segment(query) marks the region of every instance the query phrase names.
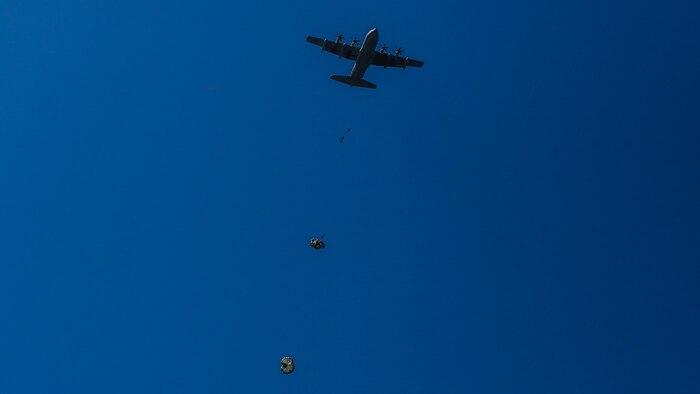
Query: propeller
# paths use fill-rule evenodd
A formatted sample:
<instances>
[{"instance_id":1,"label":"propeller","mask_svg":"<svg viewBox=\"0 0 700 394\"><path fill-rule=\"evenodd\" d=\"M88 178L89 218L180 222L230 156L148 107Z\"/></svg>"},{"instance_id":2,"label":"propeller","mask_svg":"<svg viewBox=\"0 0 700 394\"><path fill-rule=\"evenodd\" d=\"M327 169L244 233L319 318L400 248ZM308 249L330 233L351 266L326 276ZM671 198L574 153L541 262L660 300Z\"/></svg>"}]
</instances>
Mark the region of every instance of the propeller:
<instances>
[{"instance_id":1,"label":"propeller","mask_svg":"<svg viewBox=\"0 0 700 394\"><path fill-rule=\"evenodd\" d=\"M353 47L355 47L359 42L359 41L355 36L352 40L351 45Z\"/></svg>"},{"instance_id":2,"label":"propeller","mask_svg":"<svg viewBox=\"0 0 700 394\"><path fill-rule=\"evenodd\" d=\"M384 44L381 46L380 53L386 53L388 49L388 46L385 44Z\"/></svg>"},{"instance_id":3,"label":"propeller","mask_svg":"<svg viewBox=\"0 0 700 394\"><path fill-rule=\"evenodd\" d=\"M395 56L399 56L404 52L406 52L400 47L398 48L397 48L395 52Z\"/></svg>"},{"instance_id":4,"label":"propeller","mask_svg":"<svg viewBox=\"0 0 700 394\"><path fill-rule=\"evenodd\" d=\"M344 38L343 35L344 34L338 33L336 37L336 41L334 42L338 43L342 42Z\"/></svg>"}]
</instances>

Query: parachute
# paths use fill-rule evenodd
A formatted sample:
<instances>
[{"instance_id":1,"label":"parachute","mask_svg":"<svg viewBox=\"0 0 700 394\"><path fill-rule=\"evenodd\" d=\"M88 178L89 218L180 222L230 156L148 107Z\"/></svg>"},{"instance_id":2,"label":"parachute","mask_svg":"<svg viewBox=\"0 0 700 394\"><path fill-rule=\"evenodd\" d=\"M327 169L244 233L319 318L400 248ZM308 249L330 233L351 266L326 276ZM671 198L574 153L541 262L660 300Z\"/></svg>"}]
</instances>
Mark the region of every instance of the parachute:
<instances>
[{"instance_id":1,"label":"parachute","mask_svg":"<svg viewBox=\"0 0 700 394\"><path fill-rule=\"evenodd\" d=\"M351 129L352 128L348 128L346 133L341 136L341 137L340 141L341 145L344 139L348 132L349 133Z\"/></svg>"},{"instance_id":2,"label":"parachute","mask_svg":"<svg viewBox=\"0 0 700 394\"><path fill-rule=\"evenodd\" d=\"M283 374L290 374L294 371L295 367L293 359L290 357L283 357L281 360L281 365L280 369Z\"/></svg>"}]
</instances>

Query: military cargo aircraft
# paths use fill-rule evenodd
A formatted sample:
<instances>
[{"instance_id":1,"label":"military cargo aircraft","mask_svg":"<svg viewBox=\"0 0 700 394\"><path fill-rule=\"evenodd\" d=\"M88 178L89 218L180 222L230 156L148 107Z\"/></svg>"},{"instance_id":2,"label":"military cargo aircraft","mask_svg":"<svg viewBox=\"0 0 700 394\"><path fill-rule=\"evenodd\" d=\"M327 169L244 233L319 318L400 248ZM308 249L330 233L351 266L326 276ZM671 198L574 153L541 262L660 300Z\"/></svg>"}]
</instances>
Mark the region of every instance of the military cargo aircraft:
<instances>
[{"instance_id":1,"label":"military cargo aircraft","mask_svg":"<svg viewBox=\"0 0 700 394\"><path fill-rule=\"evenodd\" d=\"M350 45L342 43L343 39L343 35L339 33L334 41L308 36L305 40L320 47L322 51L330 52L344 58L355 61L352 71L350 76L331 75L331 79L348 85L374 89L376 85L363 79L363 77L369 65L388 67L400 67L404 69L407 67L422 67L425 62L400 56L403 50L399 47L394 54L387 53L387 48L384 44L379 51L375 51L378 41L378 32L377 28L373 28L367 34L362 45L358 48L358 41L355 37Z\"/></svg>"}]
</instances>

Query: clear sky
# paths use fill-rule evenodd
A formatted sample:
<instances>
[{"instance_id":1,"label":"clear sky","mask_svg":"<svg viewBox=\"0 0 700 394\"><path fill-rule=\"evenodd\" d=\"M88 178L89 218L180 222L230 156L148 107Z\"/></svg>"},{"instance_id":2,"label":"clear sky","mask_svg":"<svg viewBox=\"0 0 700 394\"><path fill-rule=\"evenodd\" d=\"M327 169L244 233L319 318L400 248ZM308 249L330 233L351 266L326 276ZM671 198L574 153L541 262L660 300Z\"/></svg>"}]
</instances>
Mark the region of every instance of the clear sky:
<instances>
[{"instance_id":1,"label":"clear sky","mask_svg":"<svg viewBox=\"0 0 700 394\"><path fill-rule=\"evenodd\" d=\"M509 393L700 393L700 76L699 1L520 1L514 0L357 2L8 0L0 2L0 393ZM351 88L328 79L331 74L349 75L352 65L305 42L305 36L362 38L371 27L379 28L379 41L425 62L424 69L370 69L364 78L378 85L376 90ZM298 369L288 377L279 373L280 358L293 355ZM326 250L311 250L309 238L325 234ZM346 128L353 127L341 146L338 141Z\"/></svg>"}]
</instances>

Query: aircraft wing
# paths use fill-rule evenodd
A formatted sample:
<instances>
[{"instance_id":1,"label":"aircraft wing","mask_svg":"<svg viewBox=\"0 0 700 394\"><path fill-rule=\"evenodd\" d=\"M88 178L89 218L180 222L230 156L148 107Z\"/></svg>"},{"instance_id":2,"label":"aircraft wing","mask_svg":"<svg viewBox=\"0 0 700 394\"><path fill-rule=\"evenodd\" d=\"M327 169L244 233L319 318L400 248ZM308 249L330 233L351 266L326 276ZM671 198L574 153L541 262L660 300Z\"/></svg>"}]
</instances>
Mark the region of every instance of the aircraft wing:
<instances>
[{"instance_id":1,"label":"aircraft wing","mask_svg":"<svg viewBox=\"0 0 700 394\"><path fill-rule=\"evenodd\" d=\"M387 67L422 67L424 63L423 61L416 60L381 52L375 51L374 57L372 61L372 65Z\"/></svg>"},{"instance_id":2,"label":"aircraft wing","mask_svg":"<svg viewBox=\"0 0 700 394\"><path fill-rule=\"evenodd\" d=\"M359 48L349 45L341 43L335 43L335 41L329 40L308 36L306 39L306 41L318 46L322 48L322 51L327 51L350 60L356 60L358 56L359 52Z\"/></svg>"}]
</instances>

